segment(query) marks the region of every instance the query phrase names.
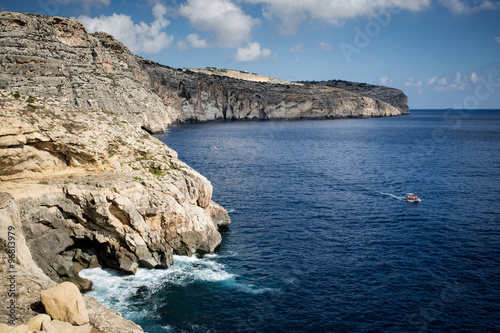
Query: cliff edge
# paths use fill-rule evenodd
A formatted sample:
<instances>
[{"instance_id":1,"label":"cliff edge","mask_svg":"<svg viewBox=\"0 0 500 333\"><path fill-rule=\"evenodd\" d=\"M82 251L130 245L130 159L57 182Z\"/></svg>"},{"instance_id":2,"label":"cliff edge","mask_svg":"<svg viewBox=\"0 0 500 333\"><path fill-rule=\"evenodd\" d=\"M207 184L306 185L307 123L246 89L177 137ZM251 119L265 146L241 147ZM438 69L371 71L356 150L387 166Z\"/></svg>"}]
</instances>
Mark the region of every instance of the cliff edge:
<instances>
[{"instance_id":1,"label":"cliff edge","mask_svg":"<svg viewBox=\"0 0 500 333\"><path fill-rule=\"evenodd\" d=\"M393 116L402 114L402 110L386 102L382 99L335 87L297 84L271 78L255 81L251 75L229 75L218 70L213 71L173 69L133 55L125 46L106 33L98 32L90 35L81 23L73 19L7 12L0 12L0 89L19 92L26 95L54 97L64 106L111 111L133 124L155 133L163 132L172 123L197 122L234 119L289 119Z\"/></svg>"}]
</instances>

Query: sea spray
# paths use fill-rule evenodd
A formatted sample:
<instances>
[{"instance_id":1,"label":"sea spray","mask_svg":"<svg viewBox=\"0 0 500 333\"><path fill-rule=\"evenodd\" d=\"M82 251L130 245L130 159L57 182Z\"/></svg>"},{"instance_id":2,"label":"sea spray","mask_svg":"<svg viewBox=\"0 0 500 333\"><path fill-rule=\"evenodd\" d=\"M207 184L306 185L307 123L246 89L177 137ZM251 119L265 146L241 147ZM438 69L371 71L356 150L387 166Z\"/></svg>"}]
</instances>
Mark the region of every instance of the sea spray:
<instances>
[{"instance_id":1,"label":"sea spray","mask_svg":"<svg viewBox=\"0 0 500 333\"><path fill-rule=\"evenodd\" d=\"M93 284L93 289L89 294L95 297L103 304L122 313L127 318L135 321L139 321L160 316L162 304L157 304L148 300L153 299L162 299L161 294L169 290L188 287L195 284L212 283L217 283L219 287L228 290L236 290L240 292L255 295L273 291L268 288L263 288L243 282L237 275L227 272L224 265L216 261L219 256L215 254L207 254L203 256L174 256L174 265L167 269L155 269L139 268L135 275L125 275L118 270L97 268L87 269L80 272L80 276L91 280Z\"/></svg>"}]
</instances>

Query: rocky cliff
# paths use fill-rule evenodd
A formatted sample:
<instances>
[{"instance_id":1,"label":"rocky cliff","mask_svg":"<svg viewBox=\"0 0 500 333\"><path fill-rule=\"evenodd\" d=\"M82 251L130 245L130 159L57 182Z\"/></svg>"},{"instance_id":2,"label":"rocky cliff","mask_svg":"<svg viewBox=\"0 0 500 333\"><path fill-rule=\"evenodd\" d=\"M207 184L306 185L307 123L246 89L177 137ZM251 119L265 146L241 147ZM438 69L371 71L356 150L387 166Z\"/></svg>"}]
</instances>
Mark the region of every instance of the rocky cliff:
<instances>
[{"instance_id":1,"label":"rocky cliff","mask_svg":"<svg viewBox=\"0 0 500 333\"><path fill-rule=\"evenodd\" d=\"M337 88L345 90L371 98L385 102L395 107L403 114L409 114L408 99L404 92L398 89L383 86L366 84L367 83L359 83L341 80L332 80L328 81L304 81L299 83L311 86L325 86Z\"/></svg>"},{"instance_id":2,"label":"rocky cliff","mask_svg":"<svg viewBox=\"0 0 500 333\"><path fill-rule=\"evenodd\" d=\"M90 288L90 282L77 276L80 269L92 267L110 267L133 273L140 267L157 268L167 267L172 264L173 254L211 253L221 242L220 228L231 223L227 212L211 200L213 190L209 181L178 159L176 153L141 129L109 111L62 107L57 100L41 98L0 90L0 204L8 210L8 214L0 214L0 242L7 245L7 228L13 224L11 216L15 216L17 235L22 238L30 252L16 259L21 263L26 263L28 271L34 261L36 269L55 282L72 281L84 290ZM7 272L3 261L2 271Z\"/></svg>"},{"instance_id":3,"label":"rocky cliff","mask_svg":"<svg viewBox=\"0 0 500 333\"><path fill-rule=\"evenodd\" d=\"M222 75L214 75L186 70L182 71L176 70L153 63L144 61L144 66L150 74L152 82L151 88L161 97L171 110L178 110L174 113L176 122L201 122L214 120L287 119L364 117L393 116L402 114L398 109L382 101L352 93L345 90L322 86L311 86L292 84L258 82L238 79Z\"/></svg>"},{"instance_id":4,"label":"rocky cliff","mask_svg":"<svg viewBox=\"0 0 500 333\"><path fill-rule=\"evenodd\" d=\"M175 69L157 64L134 55L122 44L106 33L89 34L80 22L71 19L5 12L0 12L0 88L29 95L56 98L64 106L86 109L98 109L114 112L132 124L141 126L152 132L160 132L173 123L235 119L322 118L387 116L400 115L401 111L379 98L375 99L346 90L324 86L298 85L276 80L258 82L221 75L212 75L205 72Z\"/></svg>"}]
</instances>

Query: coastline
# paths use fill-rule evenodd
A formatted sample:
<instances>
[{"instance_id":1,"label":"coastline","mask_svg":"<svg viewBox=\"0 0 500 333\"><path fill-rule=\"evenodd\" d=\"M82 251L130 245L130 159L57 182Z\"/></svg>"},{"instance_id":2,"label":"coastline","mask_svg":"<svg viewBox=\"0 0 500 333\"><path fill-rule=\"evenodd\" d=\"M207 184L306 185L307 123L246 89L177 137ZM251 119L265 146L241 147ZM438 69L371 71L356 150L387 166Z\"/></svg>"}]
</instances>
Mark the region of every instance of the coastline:
<instances>
[{"instance_id":1,"label":"coastline","mask_svg":"<svg viewBox=\"0 0 500 333\"><path fill-rule=\"evenodd\" d=\"M0 79L0 177L2 245L7 252L9 227L14 227L20 237L16 241L16 264L19 289L15 296L19 300L16 321L22 323L44 310L36 306L40 292L64 281L71 281L84 291L92 287L89 281L79 277L78 271L91 267L111 267L133 275L139 267L166 268L172 266L174 254L191 256L197 253L212 253L221 242L220 230L231 223L227 211L212 200L213 188L209 180L178 159L177 153L149 134L163 132L174 123L238 120L277 120L361 118L403 115L398 108L385 102L332 87L320 87L256 82L173 69L137 57L110 35L103 33L89 34L80 22L71 19L18 13L1 12L2 57L6 60L3 75ZM112 333L130 324L115 313L109 315L115 323L111 325L104 314L111 313L90 297L85 297L94 328ZM6 275L9 257L2 254L2 270ZM1 312L0 322L8 322L8 313Z\"/></svg>"}]
</instances>

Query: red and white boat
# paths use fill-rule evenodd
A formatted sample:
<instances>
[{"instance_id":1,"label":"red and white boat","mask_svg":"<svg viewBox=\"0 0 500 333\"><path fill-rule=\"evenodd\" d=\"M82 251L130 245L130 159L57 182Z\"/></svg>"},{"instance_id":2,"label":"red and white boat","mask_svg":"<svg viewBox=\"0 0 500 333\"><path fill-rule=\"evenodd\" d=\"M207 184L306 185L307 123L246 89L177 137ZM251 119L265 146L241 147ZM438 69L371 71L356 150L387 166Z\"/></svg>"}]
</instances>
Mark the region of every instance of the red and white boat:
<instances>
[{"instance_id":1,"label":"red and white boat","mask_svg":"<svg viewBox=\"0 0 500 333\"><path fill-rule=\"evenodd\" d=\"M421 202L421 201L420 197L417 196L412 193L407 193L405 197L405 200L408 202L412 203L417 202L417 203Z\"/></svg>"}]
</instances>

